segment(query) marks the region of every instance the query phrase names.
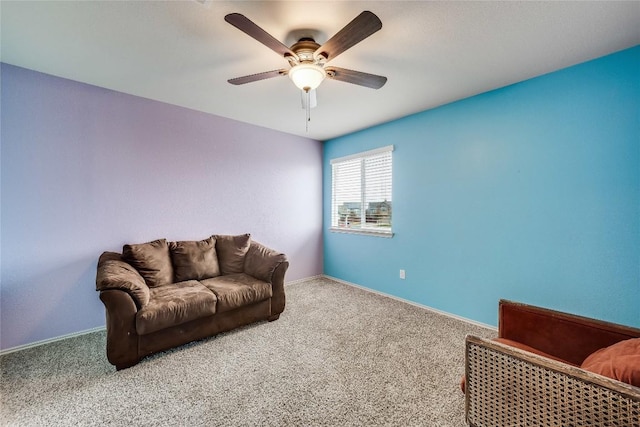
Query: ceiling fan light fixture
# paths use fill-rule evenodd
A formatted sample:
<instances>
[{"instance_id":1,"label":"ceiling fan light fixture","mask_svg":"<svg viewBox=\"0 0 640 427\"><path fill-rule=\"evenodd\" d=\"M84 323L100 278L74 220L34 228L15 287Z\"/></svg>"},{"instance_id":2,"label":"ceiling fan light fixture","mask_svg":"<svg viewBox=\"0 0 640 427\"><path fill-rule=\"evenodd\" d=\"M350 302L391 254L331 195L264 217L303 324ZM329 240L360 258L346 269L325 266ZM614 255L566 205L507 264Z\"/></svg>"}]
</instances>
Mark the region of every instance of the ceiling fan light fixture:
<instances>
[{"instance_id":1,"label":"ceiling fan light fixture","mask_svg":"<svg viewBox=\"0 0 640 427\"><path fill-rule=\"evenodd\" d=\"M326 72L323 67L316 64L309 63L297 64L289 70L288 75L296 86L303 91L310 91L316 89L322 82L326 76Z\"/></svg>"}]
</instances>

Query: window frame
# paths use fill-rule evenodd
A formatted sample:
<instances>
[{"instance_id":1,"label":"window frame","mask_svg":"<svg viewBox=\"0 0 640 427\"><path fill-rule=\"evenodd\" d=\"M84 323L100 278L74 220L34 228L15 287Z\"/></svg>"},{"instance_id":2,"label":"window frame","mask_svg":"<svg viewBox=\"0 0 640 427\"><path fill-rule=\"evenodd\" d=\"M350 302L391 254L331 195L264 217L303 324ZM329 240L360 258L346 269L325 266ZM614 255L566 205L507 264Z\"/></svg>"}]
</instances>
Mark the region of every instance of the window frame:
<instances>
[{"instance_id":1,"label":"window frame","mask_svg":"<svg viewBox=\"0 0 640 427\"><path fill-rule=\"evenodd\" d=\"M354 160L360 160L360 171L361 187L360 204L361 218L366 216L365 196L366 194L366 183L364 169L364 159L388 153L391 157L391 169L389 172L389 177L391 189L391 196L393 193L393 182L392 178L393 172L393 158L394 144L333 159L330 160L331 170L331 186L330 221L329 232L365 235L389 238L393 237L393 221L391 218L391 223L388 231L377 228L351 228L341 227L334 225L335 215L339 207L335 205L336 201L336 193L335 172L334 165ZM393 218L393 212L390 217ZM392 202L392 198L389 202Z\"/></svg>"}]
</instances>

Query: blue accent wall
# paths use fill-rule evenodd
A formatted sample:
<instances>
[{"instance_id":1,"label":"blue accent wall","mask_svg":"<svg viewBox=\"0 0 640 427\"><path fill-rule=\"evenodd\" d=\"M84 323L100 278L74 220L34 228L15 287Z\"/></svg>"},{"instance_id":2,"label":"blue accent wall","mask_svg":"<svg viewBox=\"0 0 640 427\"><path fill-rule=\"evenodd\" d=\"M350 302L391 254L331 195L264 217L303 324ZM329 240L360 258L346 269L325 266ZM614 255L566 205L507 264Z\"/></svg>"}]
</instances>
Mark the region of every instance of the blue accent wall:
<instances>
[{"instance_id":1,"label":"blue accent wall","mask_svg":"<svg viewBox=\"0 0 640 427\"><path fill-rule=\"evenodd\" d=\"M627 50L326 142L324 146L324 274L476 321L496 326L498 300L504 298L640 327L640 45ZM329 232L331 193L330 159L394 143L393 163L393 239ZM406 269L406 280L399 279L399 269Z\"/></svg>"}]
</instances>

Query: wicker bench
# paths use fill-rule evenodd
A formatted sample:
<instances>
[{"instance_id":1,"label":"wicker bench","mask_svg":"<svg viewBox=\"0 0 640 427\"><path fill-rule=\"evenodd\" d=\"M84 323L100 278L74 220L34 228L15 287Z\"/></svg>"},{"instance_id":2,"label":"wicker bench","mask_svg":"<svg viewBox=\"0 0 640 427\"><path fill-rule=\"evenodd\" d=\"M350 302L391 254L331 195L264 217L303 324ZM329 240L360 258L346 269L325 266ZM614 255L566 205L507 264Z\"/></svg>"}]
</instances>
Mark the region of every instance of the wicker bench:
<instances>
[{"instance_id":1,"label":"wicker bench","mask_svg":"<svg viewBox=\"0 0 640 427\"><path fill-rule=\"evenodd\" d=\"M640 427L640 388L581 369L579 365L593 351L626 339L640 337L640 329L628 327L507 301L500 301L499 338L512 340L540 350L554 358L543 356L495 341L471 336L466 337L466 367L465 413L467 424L476 427L546 426L563 427L594 427L605 426ZM553 359L567 360L567 363Z\"/></svg>"}]
</instances>

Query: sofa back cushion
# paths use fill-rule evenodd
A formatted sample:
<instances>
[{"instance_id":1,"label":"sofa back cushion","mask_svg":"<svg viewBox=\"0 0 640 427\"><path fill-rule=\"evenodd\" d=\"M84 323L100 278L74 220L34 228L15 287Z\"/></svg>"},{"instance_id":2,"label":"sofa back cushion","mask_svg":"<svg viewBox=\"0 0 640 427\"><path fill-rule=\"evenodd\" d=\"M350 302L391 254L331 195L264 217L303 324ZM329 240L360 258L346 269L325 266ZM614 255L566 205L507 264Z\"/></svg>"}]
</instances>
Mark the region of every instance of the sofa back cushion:
<instances>
[{"instance_id":1,"label":"sofa back cushion","mask_svg":"<svg viewBox=\"0 0 640 427\"><path fill-rule=\"evenodd\" d=\"M216 249L216 240L214 236L201 241L185 241L171 242L169 245L174 271L174 278L175 282L181 282L189 280L198 280L216 277L220 275L220 271Z\"/></svg>"},{"instance_id":2,"label":"sofa back cushion","mask_svg":"<svg viewBox=\"0 0 640 427\"><path fill-rule=\"evenodd\" d=\"M140 244L127 244L123 246L123 259L134 267L144 279L146 283L149 287L154 287L166 285L173 282L173 269L168 245L165 239L159 239L151 242Z\"/></svg>"},{"instance_id":3,"label":"sofa back cushion","mask_svg":"<svg viewBox=\"0 0 640 427\"><path fill-rule=\"evenodd\" d=\"M221 274L224 275L242 273L244 269L244 265L245 257L251 242L251 238L250 234L245 234L236 236L228 235L215 235L216 243L216 247Z\"/></svg>"}]
</instances>

